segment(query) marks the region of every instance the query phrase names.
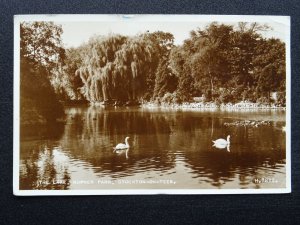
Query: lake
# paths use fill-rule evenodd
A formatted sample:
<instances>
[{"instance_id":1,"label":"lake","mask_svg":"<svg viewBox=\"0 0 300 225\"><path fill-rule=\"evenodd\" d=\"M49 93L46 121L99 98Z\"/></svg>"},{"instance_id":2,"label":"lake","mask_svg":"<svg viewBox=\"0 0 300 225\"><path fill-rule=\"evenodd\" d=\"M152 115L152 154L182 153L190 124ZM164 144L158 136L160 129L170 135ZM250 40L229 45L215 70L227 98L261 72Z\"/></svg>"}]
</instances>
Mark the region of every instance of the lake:
<instances>
[{"instance_id":1,"label":"lake","mask_svg":"<svg viewBox=\"0 0 300 225\"><path fill-rule=\"evenodd\" d=\"M285 124L285 111L275 110L221 111L217 109L213 110L180 110L152 108L110 108L81 106L66 108L66 122L41 126L31 126L21 127L20 168L20 190L27 190L37 189L42 190L139 189L233 189L285 188L286 170L286 136L282 129ZM225 126L225 124L245 120L270 121L269 125L253 126ZM220 138L226 139L227 135L231 135L229 148L220 149L213 146L213 140ZM130 148L126 150L114 151L113 147L122 142L128 135Z\"/></svg>"}]
</instances>

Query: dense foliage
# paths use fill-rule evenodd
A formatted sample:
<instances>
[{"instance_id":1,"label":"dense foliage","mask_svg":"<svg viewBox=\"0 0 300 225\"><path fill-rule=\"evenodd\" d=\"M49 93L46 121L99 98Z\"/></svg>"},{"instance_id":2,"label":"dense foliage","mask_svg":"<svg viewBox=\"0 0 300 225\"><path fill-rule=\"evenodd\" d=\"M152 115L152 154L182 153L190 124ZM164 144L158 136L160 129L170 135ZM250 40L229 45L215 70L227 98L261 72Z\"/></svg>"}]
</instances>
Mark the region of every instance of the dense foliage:
<instances>
[{"instance_id":1,"label":"dense foliage","mask_svg":"<svg viewBox=\"0 0 300 225\"><path fill-rule=\"evenodd\" d=\"M157 32L153 33L148 33L132 37L127 37L119 35L100 36L96 36L90 39L88 43L84 44L76 49L68 49L66 56L66 70L69 75L71 81L77 80L74 84L74 88L79 91L78 97L82 97L91 102L106 101L113 99L120 101L125 101L129 100L134 101L144 99L150 100L151 97L160 93L161 86L165 86L164 81L168 81L168 76L174 76L170 73L164 74L167 67L168 55L173 45L173 35L162 32ZM174 87L170 83L169 87L163 88L169 91L174 91ZM78 83L78 76L82 80Z\"/></svg>"},{"instance_id":2,"label":"dense foliage","mask_svg":"<svg viewBox=\"0 0 300 225\"><path fill-rule=\"evenodd\" d=\"M202 96L207 100L212 100L218 102L235 102L243 100L248 100L254 102L258 101L263 98L267 98L269 103L271 101L270 96L270 92L277 92L278 95L285 96L285 45L279 39L265 39L259 34L257 29L266 29L256 24L249 24L241 23L235 30L233 26L212 23L204 30L200 30L192 31L189 40L188 38L182 46L177 47L172 50L170 59L172 67L172 72L179 77L179 83L177 89L185 100L195 95ZM281 99L280 103L285 104L285 99Z\"/></svg>"},{"instance_id":3,"label":"dense foliage","mask_svg":"<svg viewBox=\"0 0 300 225\"><path fill-rule=\"evenodd\" d=\"M59 102L53 88L50 83L49 79L47 77L47 70L42 66L37 66L33 67L32 62L22 56L21 61L20 88L21 92L21 108L21 120L22 124L40 123L47 122L53 122L64 114L62 106Z\"/></svg>"},{"instance_id":4,"label":"dense foliage","mask_svg":"<svg viewBox=\"0 0 300 225\"><path fill-rule=\"evenodd\" d=\"M53 86L51 83L55 73L61 66L62 59L64 58L64 50L61 43L60 36L62 32L62 28L52 23L40 22L34 22L32 23L22 23L20 27L20 77L21 105L20 109L21 117L21 123L24 124L43 123L49 121L54 121L58 118L64 115L63 107L59 102Z\"/></svg>"},{"instance_id":5,"label":"dense foliage","mask_svg":"<svg viewBox=\"0 0 300 225\"><path fill-rule=\"evenodd\" d=\"M236 26L212 23L204 29L198 29L191 31L190 36L180 47L173 44L174 38L172 34L163 32L146 33L131 37L127 37L119 35L97 36L90 39L88 43L82 45L78 48L68 49L67 54L66 73L71 81L74 92L77 98L84 98L91 102L97 102L113 100L118 101L129 101L154 100L159 101L170 98L171 94L176 97L176 102L191 101L194 96L201 96L205 101L225 102L234 102L245 100L256 102L262 101L267 102L275 101L280 104L285 104L285 44L277 39L269 39L263 38L259 31L270 29L266 26L262 26L256 23L240 23ZM270 98L272 92L277 92L277 99Z\"/></svg>"},{"instance_id":6,"label":"dense foliage","mask_svg":"<svg viewBox=\"0 0 300 225\"><path fill-rule=\"evenodd\" d=\"M76 100L86 100L90 102L111 102L115 104L128 102L153 101L171 103L179 103L187 101L193 101L193 97L199 97L203 101L213 101L217 103L237 102L244 100L256 102L285 104L285 44L278 39L266 39L259 33L270 28L256 23L239 23L235 26L215 23L211 23L204 29L198 29L190 31L190 37L181 45L175 47L173 34L160 31L143 33L133 36L124 36L116 34L91 37L89 41L76 48L63 49L60 37L62 33L61 27L51 23L35 22L21 25L21 55L32 62L32 65L42 67L58 98L65 101Z\"/></svg>"}]
</instances>

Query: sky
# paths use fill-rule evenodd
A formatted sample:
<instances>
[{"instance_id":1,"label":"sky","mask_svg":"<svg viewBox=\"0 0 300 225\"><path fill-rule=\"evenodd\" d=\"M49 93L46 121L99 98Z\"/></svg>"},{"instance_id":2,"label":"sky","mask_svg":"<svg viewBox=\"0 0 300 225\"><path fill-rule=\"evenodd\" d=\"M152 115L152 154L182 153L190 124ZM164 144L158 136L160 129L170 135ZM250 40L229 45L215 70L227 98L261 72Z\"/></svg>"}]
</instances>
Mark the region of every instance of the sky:
<instances>
[{"instance_id":1,"label":"sky","mask_svg":"<svg viewBox=\"0 0 300 225\"><path fill-rule=\"evenodd\" d=\"M190 31L199 28L204 28L214 20L200 21L169 21L145 21L139 20L137 21L128 19L130 20L94 21L69 21L63 22L57 21L56 24L62 25L63 30L62 39L65 47L77 47L83 43L88 41L91 36L98 35L106 35L111 33L124 35L131 36L148 31L151 32L160 31L169 32L174 35L174 41L176 45L182 44L185 39L189 38ZM278 38L284 41L286 37L286 25L282 23L275 20L270 20L260 24L267 24L273 29L262 33L263 36L269 38L273 37ZM220 20L217 22L223 21L222 23L233 25L237 25L237 22L233 20L231 21L226 21Z\"/></svg>"}]
</instances>

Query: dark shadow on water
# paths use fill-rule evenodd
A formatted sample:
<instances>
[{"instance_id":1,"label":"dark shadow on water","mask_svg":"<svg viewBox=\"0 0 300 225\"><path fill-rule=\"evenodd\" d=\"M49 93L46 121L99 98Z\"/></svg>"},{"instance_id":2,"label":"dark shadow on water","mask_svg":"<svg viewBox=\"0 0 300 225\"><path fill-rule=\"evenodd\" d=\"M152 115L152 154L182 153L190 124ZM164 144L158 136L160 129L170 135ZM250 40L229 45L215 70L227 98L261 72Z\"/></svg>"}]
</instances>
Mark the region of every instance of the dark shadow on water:
<instances>
[{"instance_id":1,"label":"dark shadow on water","mask_svg":"<svg viewBox=\"0 0 300 225\"><path fill-rule=\"evenodd\" d=\"M64 131L65 124L61 122L53 122L55 123L51 123L40 125L22 125L20 128L20 137L21 141L31 140L48 139L60 139Z\"/></svg>"}]
</instances>

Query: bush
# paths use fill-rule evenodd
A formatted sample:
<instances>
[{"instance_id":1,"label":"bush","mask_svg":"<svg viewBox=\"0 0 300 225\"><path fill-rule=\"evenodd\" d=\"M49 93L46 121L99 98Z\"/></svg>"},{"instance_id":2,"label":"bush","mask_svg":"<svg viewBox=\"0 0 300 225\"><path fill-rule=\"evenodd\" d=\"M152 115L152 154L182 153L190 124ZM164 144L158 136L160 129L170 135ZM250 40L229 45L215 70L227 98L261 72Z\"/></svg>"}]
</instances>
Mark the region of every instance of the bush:
<instances>
[{"instance_id":1,"label":"bush","mask_svg":"<svg viewBox=\"0 0 300 225\"><path fill-rule=\"evenodd\" d=\"M282 106L286 106L286 92L278 92L278 95L277 104L280 104Z\"/></svg>"},{"instance_id":2,"label":"bush","mask_svg":"<svg viewBox=\"0 0 300 225\"><path fill-rule=\"evenodd\" d=\"M161 102L167 104L180 104L182 103L182 99L179 97L178 93L175 92L171 93L167 92L161 99Z\"/></svg>"},{"instance_id":3,"label":"bush","mask_svg":"<svg viewBox=\"0 0 300 225\"><path fill-rule=\"evenodd\" d=\"M214 102L219 105L223 103L223 104L235 102L234 95L232 94L232 90L231 90L227 88L219 88L214 95Z\"/></svg>"},{"instance_id":4,"label":"bush","mask_svg":"<svg viewBox=\"0 0 300 225\"><path fill-rule=\"evenodd\" d=\"M259 98L258 98L256 102L262 104L269 104L269 101L267 97L261 97Z\"/></svg>"}]
</instances>

